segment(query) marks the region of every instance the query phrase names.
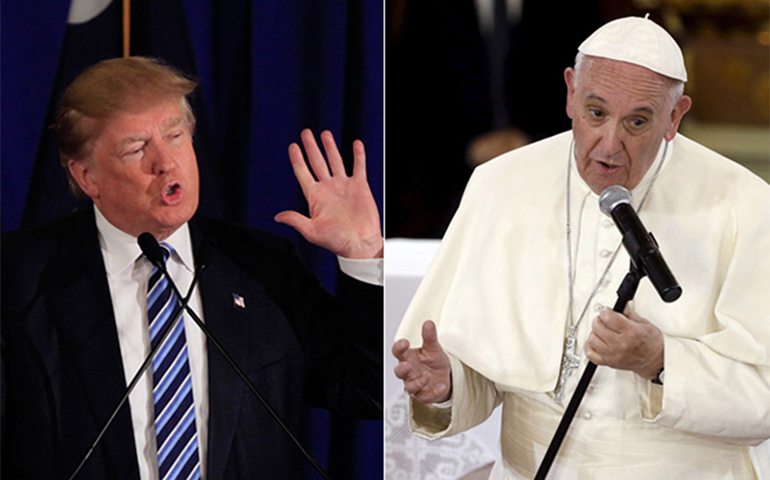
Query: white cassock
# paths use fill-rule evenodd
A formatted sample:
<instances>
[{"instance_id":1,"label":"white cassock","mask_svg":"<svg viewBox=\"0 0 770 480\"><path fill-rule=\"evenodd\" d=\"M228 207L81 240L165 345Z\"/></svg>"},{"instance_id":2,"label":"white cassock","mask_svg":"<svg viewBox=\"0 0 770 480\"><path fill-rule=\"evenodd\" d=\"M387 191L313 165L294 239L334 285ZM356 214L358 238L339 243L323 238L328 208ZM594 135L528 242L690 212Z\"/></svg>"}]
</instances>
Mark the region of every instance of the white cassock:
<instances>
[{"instance_id":1,"label":"white cassock","mask_svg":"<svg viewBox=\"0 0 770 480\"><path fill-rule=\"evenodd\" d=\"M678 134L667 147L662 143L657 159L632 194L634 207L638 206L666 150L663 165L639 217L658 242L663 256L684 291L675 303L664 303L646 278L641 282L633 304L638 314L655 324L664 334L666 384L661 387L630 372L599 366L548 478L559 479L721 479L757 479L748 448L770 438L770 186L748 170ZM452 359L453 395L449 409L411 402L412 431L429 439L455 434L479 424L502 402L501 458L495 466L491 479L532 479L586 363L568 379L563 406L554 400L567 323L568 299L566 221L567 168L571 169L570 197L575 321L621 240L618 229L598 208L598 197L579 176L574 160L570 161L571 131L506 154L476 169L434 261L407 312L396 337L421 345L420 327L427 318L436 321L440 342ZM617 287L629 268L628 255L622 247L577 329L578 351L581 355L593 320L602 306L614 306Z\"/></svg>"}]
</instances>

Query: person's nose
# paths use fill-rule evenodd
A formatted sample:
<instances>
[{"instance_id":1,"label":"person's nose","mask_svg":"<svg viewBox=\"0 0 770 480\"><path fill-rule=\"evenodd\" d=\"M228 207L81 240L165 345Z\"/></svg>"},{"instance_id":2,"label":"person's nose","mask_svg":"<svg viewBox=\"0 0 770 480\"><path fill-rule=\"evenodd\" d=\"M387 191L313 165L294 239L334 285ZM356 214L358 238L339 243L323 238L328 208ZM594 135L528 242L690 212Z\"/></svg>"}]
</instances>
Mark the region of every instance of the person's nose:
<instances>
[{"instance_id":1,"label":"person's nose","mask_svg":"<svg viewBox=\"0 0 770 480\"><path fill-rule=\"evenodd\" d=\"M612 122L607 122L603 127L601 139L599 145L602 151L609 159L623 150L625 138L623 127Z\"/></svg>"},{"instance_id":2,"label":"person's nose","mask_svg":"<svg viewBox=\"0 0 770 480\"><path fill-rule=\"evenodd\" d=\"M153 143L149 153L151 156L153 175L160 175L168 173L174 170L177 165L177 160L173 151L164 141L161 140Z\"/></svg>"}]
</instances>

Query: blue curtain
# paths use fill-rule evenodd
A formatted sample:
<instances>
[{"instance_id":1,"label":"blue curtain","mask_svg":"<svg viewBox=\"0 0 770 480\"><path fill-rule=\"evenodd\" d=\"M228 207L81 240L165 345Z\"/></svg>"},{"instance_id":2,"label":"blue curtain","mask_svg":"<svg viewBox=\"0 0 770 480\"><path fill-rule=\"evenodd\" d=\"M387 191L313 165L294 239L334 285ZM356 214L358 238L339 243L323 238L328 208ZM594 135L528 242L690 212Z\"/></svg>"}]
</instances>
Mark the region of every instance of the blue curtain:
<instances>
[{"instance_id":1,"label":"blue curtain","mask_svg":"<svg viewBox=\"0 0 770 480\"><path fill-rule=\"evenodd\" d=\"M192 102L198 119L195 141L201 176L201 213L270 230L295 240L309 265L329 290L334 291L335 257L306 243L296 232L271 220L276 213L285 209L307 210L288 161L287 148L307 126L317 134L326 129L332 130L349 168L352 164L352 142L359 137L366 145L369 180L382 214L383 156L383 8L381 0L250 0L168 0L162 1L132 0L131 54L161 57L201 81ZM0 18L0 95L2 230L7 231L61 217L78 206L66 189L66 181L58 160L58 146L51 128L55 104L64 88L82 69L105 58L122 56L120 1L74 0L79 4L102 3L104 9L87 22L68 24L69 5L64 2L26 0L3 3ZM382 422L347 421L324 411L308 409L306 440L332 478L381 479L382 475ZM309 468L308 478L317 478Z\"/></svg>"}]
</instances>

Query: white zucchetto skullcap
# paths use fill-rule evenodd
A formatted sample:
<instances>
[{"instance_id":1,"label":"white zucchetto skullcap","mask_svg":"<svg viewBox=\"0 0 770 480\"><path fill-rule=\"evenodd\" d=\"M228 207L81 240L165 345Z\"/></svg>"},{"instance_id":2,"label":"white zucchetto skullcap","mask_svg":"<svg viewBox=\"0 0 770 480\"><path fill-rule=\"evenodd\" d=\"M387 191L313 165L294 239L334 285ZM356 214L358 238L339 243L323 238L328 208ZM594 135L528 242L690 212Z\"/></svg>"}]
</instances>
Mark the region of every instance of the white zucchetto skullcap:
<instances>
[{"instance_id":1,"label":"white zucchetto skullcap","mask_svg":"<svg viewBox=\"0 0 770 480\"><path fill-rule=\"evenodd\" d=\"M579 46L578 50L586 55L621 61L642 66L667 77L685 82L687 81L687 75L681 50L674 39L661 27L646 17L628 17L614 20L600 27Z\"/></svg>"}]
</instances>

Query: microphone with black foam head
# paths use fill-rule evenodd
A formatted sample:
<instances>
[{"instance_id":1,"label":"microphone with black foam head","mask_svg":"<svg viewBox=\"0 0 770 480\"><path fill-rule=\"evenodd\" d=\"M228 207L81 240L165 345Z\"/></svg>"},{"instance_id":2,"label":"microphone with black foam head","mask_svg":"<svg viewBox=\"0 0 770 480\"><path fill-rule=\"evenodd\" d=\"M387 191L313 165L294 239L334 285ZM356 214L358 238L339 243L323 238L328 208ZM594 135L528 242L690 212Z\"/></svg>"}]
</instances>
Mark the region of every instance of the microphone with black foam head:
<instances>
[{"instance_id":1,"label":"microphone with black foam head","mask_svg":"<svg viewBox=\"0 0 770 480\"><path fill-rule=\"evenodd\" d=\"M202 266L197 271L190 290L182 303L183 309L187 311L192 319L229 364L271 416L297 447L303 455L314 468L324 479L328 479L326 472L292 432L266 400L247 377L243 371L221 345L205 325L197 314L188 304L189 297L198 275L207 263L212 259L216 252L216 245L212 242L205 242L197 253L200 258L199 262ZM138 239L140 246L147 257L153 264L161 270L166 277L170 286L180 299L181 297L175 284L165 268L161 247L153 236L148 233L143 233Z\"/></svg>"},{"instance_id":2,"label":"microphone with black foam head","mask_svg":"<svg viewBox=\"0 0 770 480\"><path fill-rule=\"evenodd\" d=\"M601 194L599 201L601 211L606 215L610 216L622 234L624 246L636 268L647 274L662 299L666 302L673 302L680 297L682 290L665 262L654 238L645 228L631 204L631 194L623 186L615 185L606 188Z\"/></svg>"},{"instance_id":3,"label":"microphone with black foam head","mask_svg":"<svg viewBox=\"0 0 770 480\"><path fill-rule=\"evenodd\" d=\"M641 278L646 274L661 297L666 302L672 302L679 298L682 291L665 262L652 235L644 227L631 204L631 195L623 186L609 186L601 193L599 201L601 211L612 218L623 236L623 243L633 263L631 270L626 276L617 292L618 299L613 310L622 313L626 304L632 299ZM565 437L596 370L597 365L589 361L586 366L570 401L560 422L535 476L535 480L544 480L547 476L551 466Z\"/></svg>"},{"instance_id":4,"label":"microphone with black foam head","mask_svg":"<svg viewBox=\"0 0 770 480\"><path fill-rule=\"evenodd\" d=\"M195 255L196 268L191 285L185 297L181 297L180 293L167 271L163 256L162 248L153 235L147 232L145 232L138 237L138 243L145 257L166 276L170 285L178 298L182 299L182 310L188 310L194 314L188 305L189 299L197 282L199 276L212 260L216 252L216 245L214 241L208 240L203 243Z\"/></svg>"},{"instance_id":5,"label":"microphone with black foam head","mask_svg":"<svg viewBox=\"0 0 770 480\"><path fill-rule=\"evenodd\" d=\"M206 242L200 248L196 256L196 267L193 279L185 297L181 297L175 285L171 285L181 302L181 308L177 312L174 318L160 334L158 342L151 350L130 382L121 398L97 436L75 470L68 479L71 480L75 478L97 446L140 379L151 363L152 359L183 314L185 310L189 308L188 303L196 285L200 274L206 267L212 259L215 253L215 247L213 242ZM138 239L138 243L144 255L152 264L160 269L172 283L165 269L165 263L163 259L162 249L152 234L143 232Z\"/></svg>"},{"instance_id":6,"label":"microphone with black foam head","mask_svg":"<svg viewBox=\"0 0 770 480\"><path fill-rule=\"evenodd\" d=\"M163 259L162 248L158 242L152 234L148 232L145 232L138 236L137 242L145 257L155 266L159 268L164 264Z\"/></svg>"}]
</instances>

